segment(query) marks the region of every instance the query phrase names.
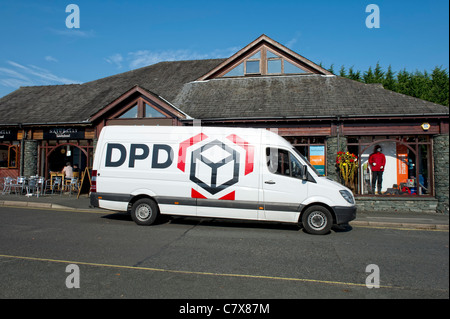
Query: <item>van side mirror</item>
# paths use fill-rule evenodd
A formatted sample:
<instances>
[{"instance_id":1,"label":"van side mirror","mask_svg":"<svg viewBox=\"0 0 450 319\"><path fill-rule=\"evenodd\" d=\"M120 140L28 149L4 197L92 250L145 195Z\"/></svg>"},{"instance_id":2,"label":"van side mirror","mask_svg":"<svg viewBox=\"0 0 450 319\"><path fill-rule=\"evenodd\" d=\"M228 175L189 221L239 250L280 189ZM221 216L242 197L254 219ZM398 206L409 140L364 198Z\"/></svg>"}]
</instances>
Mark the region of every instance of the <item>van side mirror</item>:
<instances>
[{"instance_id":1,"label":"van side mirror","mask_svg":"<svg viewBox=\"0 0 450 319\"><path fill-rule=\"evenodd\" d=\"M308 176L307 165L303 165L302 170L302 174L301 176L302 180L307 180L308 178Z\"/></svg>"}]
</instances>

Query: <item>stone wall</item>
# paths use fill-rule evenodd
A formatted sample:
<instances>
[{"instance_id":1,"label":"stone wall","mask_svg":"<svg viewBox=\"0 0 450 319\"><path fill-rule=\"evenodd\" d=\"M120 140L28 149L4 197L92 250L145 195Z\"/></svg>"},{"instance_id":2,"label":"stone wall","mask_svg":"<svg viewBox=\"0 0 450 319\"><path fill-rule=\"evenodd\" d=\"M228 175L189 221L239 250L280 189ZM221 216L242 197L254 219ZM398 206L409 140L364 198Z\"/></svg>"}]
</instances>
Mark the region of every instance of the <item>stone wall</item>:
<instances>
[{"instance_id":1,"label":"stone wall","mask_svg":"<svg viewBox=\"0 0 450 319\"><path fill-rule=\"evenodd\" d=\"M33 176L37 174L37 165L38 161L37 157L38 153L38 141L34 140L25 140L24 143L23 169L23 175L26 176Z\"/></svg>"},{"instance_id":2,"label":"stone wall","mask_svg":"<svg viewBox=\"0 0 450 319\"><path fill-rule=\"evenodd\" d=\"M338 151L347 151L347 137L339 137L339 147L338 144L338 138L334 136L332 137L328 137L327 140L326 161L327 169L327 177L333 180L340 182L339 172L336 166L336 157Z\"/></svg>"},{"instance_id":3,"label":"stone wall","mask_svg":"<svg viewBox=\"0 0 450 319\"><path fill-rule=\"evenodd\" d=\"M437 208L437 212L447 214L449 213L449 145L449 135L438 135L433 138L433 146L434 168L434 173L435 195L438 202Z\"/></svg>"},{"instance_id":4,"label":"stone wall","mask_svg":"<svg viewBox=\"0 0 450 319\"><path fill-rule=\"evenodd\" d=\"M438 204L438 199L431 197L400 197L378 196L371 196L369 197L356 197L357 212L375 212L398 213L406 213L410 212L417 213L436 213L436 209Z\"/></svg>"}]
</instances>

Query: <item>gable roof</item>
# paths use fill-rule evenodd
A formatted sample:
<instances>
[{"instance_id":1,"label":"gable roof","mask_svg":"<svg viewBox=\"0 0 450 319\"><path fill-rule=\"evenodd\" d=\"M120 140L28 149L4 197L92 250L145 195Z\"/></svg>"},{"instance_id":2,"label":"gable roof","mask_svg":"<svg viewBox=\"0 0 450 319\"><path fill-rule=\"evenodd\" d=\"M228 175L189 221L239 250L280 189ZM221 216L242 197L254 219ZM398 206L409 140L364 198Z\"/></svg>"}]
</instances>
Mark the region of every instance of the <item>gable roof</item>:
<instances>
[{"instance_id":1,"label":"gable roof","mask_svg":"<svg viewBox=\"0 0 450 319\"><path fill-rule=\"evenodd\" d=\"M266 47L272 50L281 56L290 60L296 63L304 69L311 73L326 75L332 75L332 73L297 53L293 51L263 34L255 40L224 61L216 67L198 79L200 81L216 78L222 75L239 64L247 58L251 56L256 52L263 47Z\"/></svg>"}]
</instances>

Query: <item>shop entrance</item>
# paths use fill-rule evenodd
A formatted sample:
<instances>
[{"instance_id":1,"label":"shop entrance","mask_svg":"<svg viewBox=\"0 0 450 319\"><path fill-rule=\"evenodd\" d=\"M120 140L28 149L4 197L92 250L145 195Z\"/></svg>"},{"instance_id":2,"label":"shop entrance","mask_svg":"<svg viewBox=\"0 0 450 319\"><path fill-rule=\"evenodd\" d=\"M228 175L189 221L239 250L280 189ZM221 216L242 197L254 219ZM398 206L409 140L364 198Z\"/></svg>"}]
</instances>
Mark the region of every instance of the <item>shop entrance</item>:
<instances>
[{"instance_id":1,"label":"shop entrance","mask_svg":"<svg viewBox=\"0 0 450 319\"><path fill-rule=\"evenodd\" d=\"M90 167L92 163L92 146L83 146L73 143L63 143L53 146L41 146L42 156L44 163L41 168L41 174L48 178L50 177L52 172L61 172L68 161L72 166L74 168L74 172L82 172L86 167Z\"/></svg>"}]
</instances>

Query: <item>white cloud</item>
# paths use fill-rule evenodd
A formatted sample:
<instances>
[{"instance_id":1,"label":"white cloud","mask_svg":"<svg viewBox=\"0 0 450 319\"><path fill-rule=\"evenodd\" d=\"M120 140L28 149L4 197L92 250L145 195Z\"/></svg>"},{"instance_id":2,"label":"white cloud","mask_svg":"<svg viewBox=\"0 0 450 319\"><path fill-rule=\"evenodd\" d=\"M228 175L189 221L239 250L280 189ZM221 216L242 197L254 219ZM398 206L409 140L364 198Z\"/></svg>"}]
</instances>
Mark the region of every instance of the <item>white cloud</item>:
<instances>
[{"instance_id":1,"label":"white cloud","mask_svg":"<svg viewBox=\"0 0 450 319\"><path fill-rule=\"evenodd\" d=\"M55 58L51 56L46 56L45 59L46 61L51 62L57 62L59 61Z\"/></svg>"},{"instance_id":2,"label":"white cloud","mask_svg":"<svg viewBox=\"0 0 450 319\"><path fill-rule=\"evenodd\" d=\"M293 38L287 42L286 47L287 47L292 50L295 44L297 43L301 36L301 32L296 32Z\"/></svg>"},{"instance_id":3,"label":"white cloud","mask_svg":"<svg viewBox=\"0 0 450 319\"><path fill-rule=\"evenodd\" d=\"M76 81L63 77L54 74L48 70L34 65L25 66L16 62L12 61L5 61L10 67L0 67L0 85L8 87L17 88L21 86L46 85L65 84L79 84L80 82Z\"/></svg>"},{"instance_id":4,"label":"white cloud","mask_svg":"<svg viewBox=\"0 0 450 319\"><path fill-rule=\"evenodd\" d=\"M122 66L123 58L121 54L114 54L109 57L105 59L108 63L116 65L118 69L122 68Z\"/></svg>"},{"instance_id":5,"label":"white cloud","mask_svg":"<svg viewBox=\"0 0 450 319\"><path fill-rule=\"evenodd\" d=\"M159 62L166 61L196 60L204 59L227 58L236 52L241 48L235 47L228 48L215 50L211 52L201 53L185 49L156 51L146 50L140 50L126 53L125 58L121 53L117 53L105 58L107 62L114 65L118 68L122 68L123 64L128 64L129 69L134 69L154 64Z\"/></svg>"},{"instance_id":6,"label":"white cloud","mask_svg":"<svg viewBox=\"0 0 450 319\"><path fill-rule=\"evenodd\" d=\"M95 33L94 30L83 31L79 29L74 29L76 28L69 29L67 28L62 30L49 28L51 29L48 29L53 33L58 35L70 37L86 38L90 38L95 37Z\"/></svg>"}]
</instances>

